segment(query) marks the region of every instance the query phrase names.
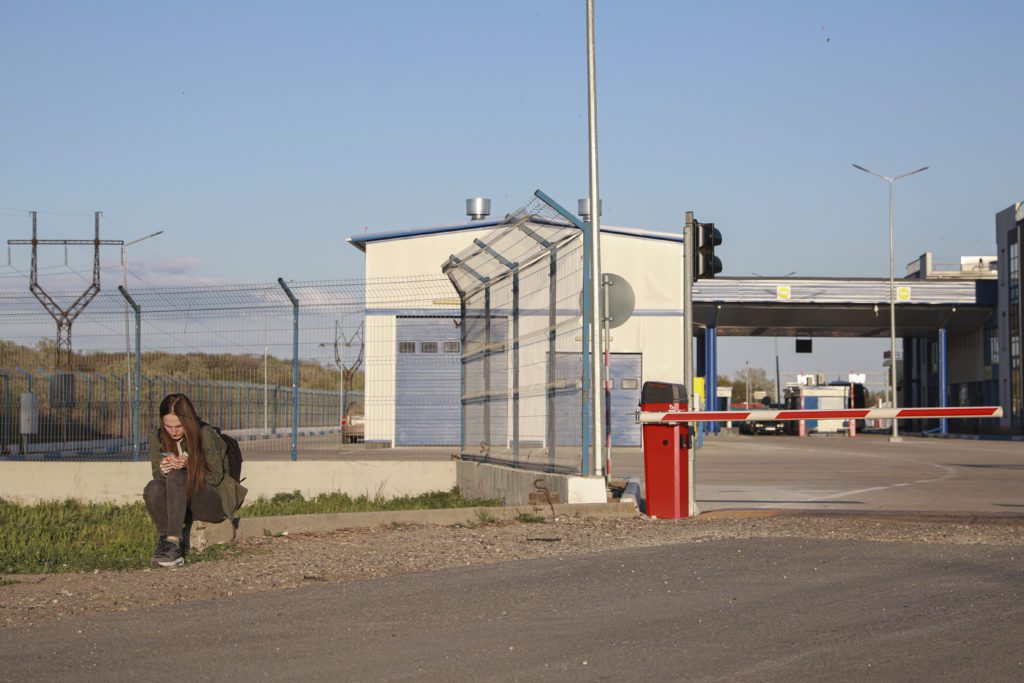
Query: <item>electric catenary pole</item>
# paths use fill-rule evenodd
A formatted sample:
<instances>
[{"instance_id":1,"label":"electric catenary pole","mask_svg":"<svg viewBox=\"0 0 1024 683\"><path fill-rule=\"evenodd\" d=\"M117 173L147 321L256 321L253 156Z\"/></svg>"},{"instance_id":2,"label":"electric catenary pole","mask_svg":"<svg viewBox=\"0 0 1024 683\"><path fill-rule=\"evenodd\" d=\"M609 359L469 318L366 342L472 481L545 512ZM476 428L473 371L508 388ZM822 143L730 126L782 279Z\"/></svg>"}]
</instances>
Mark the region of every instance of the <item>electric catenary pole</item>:
<instances>
[{"instance_id":1,"label":"electric catenary pole","mask_svg":"<svg viewBox=\"0 0 1024 683\"><path fill-rule=\"evenodd\" d=\"M101 212L95 212L95 237L91 240L72 240L68 239L40 240L37 236L37 212L32 211L32 240L8 240L9 245L32 245L30 281L30 290L56 322L57 328L57 340L55 365L57 369L71 369L72 361L72 324L77 317L100 291L100 244L123 245L123 240L100 240L99 236ZM40 286L38 279L38 245L59 245L67 246L92 245L94 250L92 283L66 310Z\"/></svg>"}]
</instances>

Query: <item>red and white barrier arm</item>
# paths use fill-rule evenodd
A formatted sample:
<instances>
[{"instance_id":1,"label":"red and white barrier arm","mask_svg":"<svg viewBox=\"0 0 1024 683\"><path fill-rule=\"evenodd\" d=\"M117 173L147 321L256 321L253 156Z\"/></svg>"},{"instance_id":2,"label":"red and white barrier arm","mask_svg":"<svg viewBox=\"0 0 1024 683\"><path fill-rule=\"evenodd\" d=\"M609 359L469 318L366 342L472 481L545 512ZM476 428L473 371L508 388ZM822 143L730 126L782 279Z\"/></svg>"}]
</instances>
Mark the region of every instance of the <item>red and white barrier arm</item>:
<instances>
[{"instance_id":1,"label":"red and white barrier arm","mask_svg":"<svg viewBox=\"0 0 1024 683\"><path fill-rule=\"evenodd\" d=\"M659 423L727 421L782 420L872 419L966 418L988 418L1001 417L1003 412L1001 407L985 406L983 407L945 407L847 409L798 410L747 410L682 412L678 411L637 412L638 423Z\"/></svg>"}]
</instances>

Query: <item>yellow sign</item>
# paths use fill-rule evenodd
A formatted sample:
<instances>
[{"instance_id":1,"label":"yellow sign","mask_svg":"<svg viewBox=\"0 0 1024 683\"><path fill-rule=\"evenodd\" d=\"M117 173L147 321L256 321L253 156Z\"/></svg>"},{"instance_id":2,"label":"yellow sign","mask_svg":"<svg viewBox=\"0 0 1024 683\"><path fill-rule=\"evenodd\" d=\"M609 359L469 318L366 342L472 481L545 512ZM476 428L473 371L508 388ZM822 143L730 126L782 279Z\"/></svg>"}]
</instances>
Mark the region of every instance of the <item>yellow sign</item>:
<instances>
[{"instance_id":1,"label":"yellow sign","mask_svg":"<svg viewBox=\"0 0 1024 683\"><path fill-rule=\"evenodd\" d=\"M911 286L900 286L896 288L896 297L897 301L903 302L907 302L911 300Z\"/></svg>"},{"instance_id":2,"label":"yellow sign","mask_svg":"<svg viewBox=\"0 0 1024 683\"><path fill-rule=\"evenodd\" d=\"M702 402L705 394L705 377L694 377L694 388L693 386L694 393Z\"/></svg>"},{"instance_id":3,"label":"yellow sign","mask_svg":"<svg viewBox=\"0 0 1024 683\"><path fill-rule=\"evenodd\" d=\"M791 287L788 285L778 285L776 289L777 300L790 300L792 292L791 291Z\"/></svg>"}]
</instances>

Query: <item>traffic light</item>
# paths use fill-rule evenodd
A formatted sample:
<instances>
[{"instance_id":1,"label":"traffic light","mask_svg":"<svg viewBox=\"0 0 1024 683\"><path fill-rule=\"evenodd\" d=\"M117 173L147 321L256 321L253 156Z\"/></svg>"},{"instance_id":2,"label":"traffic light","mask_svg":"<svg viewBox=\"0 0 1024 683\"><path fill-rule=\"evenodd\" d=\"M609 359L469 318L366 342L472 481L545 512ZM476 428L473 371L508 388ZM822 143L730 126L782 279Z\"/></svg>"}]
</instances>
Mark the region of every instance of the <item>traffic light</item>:
<instances>
[{"instance_id":1,"label":"traffic light","mask_svg":"<svg viewBox=\"0 0 1024 683\"><path fill-rule=\"evenodd\" d=\"M722 262L714 253L715 247L721 245L722 241L721 233L716 229L714 223L701 223L695 220L693 226L694 231L693 244L694 242L693 266L692 271L694 280L705 278L714 278L716 274L722 272Z\"/></svg>"}]
</instances>

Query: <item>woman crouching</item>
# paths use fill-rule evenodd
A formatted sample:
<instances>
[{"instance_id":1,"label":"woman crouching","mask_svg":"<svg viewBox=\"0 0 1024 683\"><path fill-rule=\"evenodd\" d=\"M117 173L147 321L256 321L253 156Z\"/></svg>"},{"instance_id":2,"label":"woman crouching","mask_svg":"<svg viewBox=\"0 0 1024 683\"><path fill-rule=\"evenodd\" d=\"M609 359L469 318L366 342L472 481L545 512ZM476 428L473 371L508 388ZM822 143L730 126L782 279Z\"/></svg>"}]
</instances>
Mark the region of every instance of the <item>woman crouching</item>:
<instances>
[{"instance_id":1,"label":"woman crouching","mask_svg":"<svg viewBox=\"0 0 1024 683\"><path fill-rule=\"evenodd\" d=\"M184 553L188 551L183 542L184 530L194 519L214 523L234 516L245 497L247 490L227 474L226 446L214 428L201 422L192 403L186 395L175 393L164 397L159 406L160 425L149 440L149 447L153 478L145 488L144 497L148 512L160 537L152 561L155 566L174 567L184 564Z\"/></svg>"}]
</instances>

